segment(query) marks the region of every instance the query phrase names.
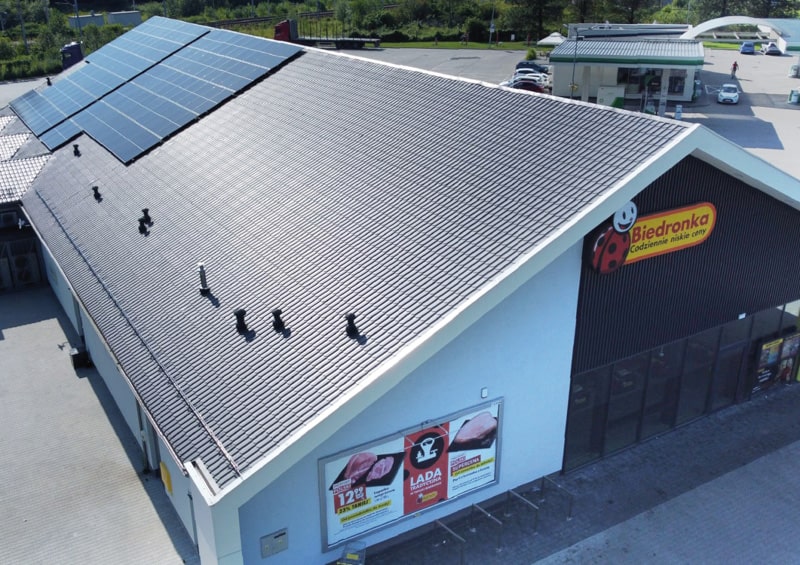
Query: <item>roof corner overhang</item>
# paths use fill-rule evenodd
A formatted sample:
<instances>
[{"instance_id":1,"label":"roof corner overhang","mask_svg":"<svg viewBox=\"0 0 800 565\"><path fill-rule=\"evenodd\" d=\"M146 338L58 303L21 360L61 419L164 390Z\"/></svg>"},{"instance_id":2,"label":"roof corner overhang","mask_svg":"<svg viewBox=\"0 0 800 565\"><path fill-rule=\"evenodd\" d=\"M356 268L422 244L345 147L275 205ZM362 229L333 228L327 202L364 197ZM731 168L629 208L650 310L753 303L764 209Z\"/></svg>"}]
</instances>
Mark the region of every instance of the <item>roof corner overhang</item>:
<instances>
[{"instance_id":1,"label":"roof corner overhang","mask_svg":"<svg viewBox=\"0 0 800 565\"><path fill-rule=\"evenodd\" d=\"M696 132L696 143L691 155L707 163L737 179L796 209L800 209L800 180L788 173L778 168L752 153L731 142L708 128L702 127Z\"/></svg>"}]
</instances>

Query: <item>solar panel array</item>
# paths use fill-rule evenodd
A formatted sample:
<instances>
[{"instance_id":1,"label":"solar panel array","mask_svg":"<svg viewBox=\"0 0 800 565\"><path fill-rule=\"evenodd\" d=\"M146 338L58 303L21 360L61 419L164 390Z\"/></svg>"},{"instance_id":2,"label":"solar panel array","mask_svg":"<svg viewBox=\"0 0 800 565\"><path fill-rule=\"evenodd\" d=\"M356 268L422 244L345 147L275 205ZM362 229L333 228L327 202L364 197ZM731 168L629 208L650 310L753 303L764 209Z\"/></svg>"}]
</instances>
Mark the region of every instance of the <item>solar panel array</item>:
<instances>
[{"instance_id":1,"label":"solar panel array","mask_svg":"<svg viewBox=\"0 0 800 565\"><path fill-rule=\"evenodd\" d=\"M178 21L154 17L87 57L88 65L41 92L31 91L12 102L11 107L49 149L54 150L82 132L86 133L126 164L262 77L300 52L300 47Z\"/></svg>"}]
</instances>

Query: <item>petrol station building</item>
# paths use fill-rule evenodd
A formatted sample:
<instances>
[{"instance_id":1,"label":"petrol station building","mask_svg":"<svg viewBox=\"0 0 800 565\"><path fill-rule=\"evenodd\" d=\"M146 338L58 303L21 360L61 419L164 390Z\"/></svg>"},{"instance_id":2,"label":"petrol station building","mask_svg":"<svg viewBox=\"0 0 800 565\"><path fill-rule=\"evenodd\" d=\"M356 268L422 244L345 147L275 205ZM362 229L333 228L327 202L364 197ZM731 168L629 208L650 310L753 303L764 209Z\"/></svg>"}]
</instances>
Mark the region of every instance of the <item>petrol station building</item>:
<instances>
[{"instance_id":1,"label":"petrol station building","mask_svg":"<svg viewBox=\"0 0 800 565\"><path fill-rule=\"evenodd\" d=\"M2 111L1 143L25 128L27 137L9 161L39 152L45 161L12 205L27 225L13 228L36 239L37 262L82 340L78 345L97 369L206 563L330 563L353 541L372 546L558 471L570 471L797 377L798 313L800 309L800 182L702 126L546 95L541 95L153 17L112 48L103 47L51 87L23 96ZM146 42L154 49L138 68L114 50ZM69 90L114 79L128 77L92 91L80 104L66 105ZM526 121L535 118L537 131L554 142L531 146ZM174 56L198 72L190 78L175 75ZM518 163L543 163L536 176Z\"/></svg>"}]
</instances>

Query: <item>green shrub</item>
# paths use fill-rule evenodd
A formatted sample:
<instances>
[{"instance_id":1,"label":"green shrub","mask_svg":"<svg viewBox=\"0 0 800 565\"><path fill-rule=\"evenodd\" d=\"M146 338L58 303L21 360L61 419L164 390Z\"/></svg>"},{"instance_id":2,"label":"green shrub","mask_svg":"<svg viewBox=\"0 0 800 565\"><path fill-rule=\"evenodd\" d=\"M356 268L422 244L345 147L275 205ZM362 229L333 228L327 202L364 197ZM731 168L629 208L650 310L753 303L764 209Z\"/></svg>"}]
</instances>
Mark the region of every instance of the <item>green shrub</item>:
<instances>
[{"instance_id":1,"label":"green shrub","mask_svg":"<svg viewBox=\"0 0 800 565\"><path fill-rule=\"evenodd\" d=\"M392 31L381 35L381 42L393 43L406 42L410 40L409 36L401 31L397 30Z\"/></svg>"}]
</instances>

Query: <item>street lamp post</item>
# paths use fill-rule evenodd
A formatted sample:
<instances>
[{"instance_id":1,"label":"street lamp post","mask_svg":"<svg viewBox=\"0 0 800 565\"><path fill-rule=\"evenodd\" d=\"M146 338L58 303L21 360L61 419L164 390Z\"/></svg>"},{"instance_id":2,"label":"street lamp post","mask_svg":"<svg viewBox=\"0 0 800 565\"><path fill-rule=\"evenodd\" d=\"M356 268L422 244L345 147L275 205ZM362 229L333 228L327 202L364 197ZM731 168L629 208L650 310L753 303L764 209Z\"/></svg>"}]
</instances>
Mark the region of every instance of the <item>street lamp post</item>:
<instances>
[{"instance_id":1,"label":"street lamp post","mask_svg":"<svg viewBox=\"0 0 800 565\"><path fill-rule=\"evenodd\" d=\"M74 6L76 17L77 24L79 35L79 43L82 44L82 31L80 18L78 6L78 0L74 0Z\"/></svg>"},{"instance_id":2,"label":"street lamp post","mask_svg":"<svg viewBox=\"0 0 800 565\"><path fill-rule=\"evenodd\" d=\"M576 27L574 31L575 32L574 39L573 61L572 72L572 77L570 85L570 99L574 99L574 94L577 87L575 83L575 78L577 58L578 41L584 38L577 33L582 29L577 27ZM561 24L568 29L568 38L572 30L567 24Z\"/></svg>"},{"instance_id":3,"label":"street lamp post","mask_svg":"<svg viewBox=\"0 0 800 565\"><path fill-rule=\"evenodd\" d=\"M72 2L52 2L52 4L57 5L71 6L74 8L76 21L79 34L79 43L82 43L82 31L80 18L79 14L78 1L76 0L72 0Z\"/></svg>"}]
</instances>

